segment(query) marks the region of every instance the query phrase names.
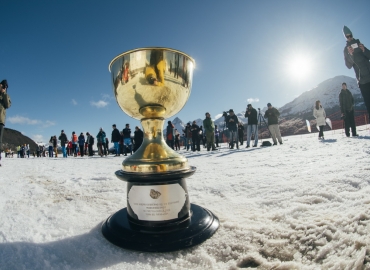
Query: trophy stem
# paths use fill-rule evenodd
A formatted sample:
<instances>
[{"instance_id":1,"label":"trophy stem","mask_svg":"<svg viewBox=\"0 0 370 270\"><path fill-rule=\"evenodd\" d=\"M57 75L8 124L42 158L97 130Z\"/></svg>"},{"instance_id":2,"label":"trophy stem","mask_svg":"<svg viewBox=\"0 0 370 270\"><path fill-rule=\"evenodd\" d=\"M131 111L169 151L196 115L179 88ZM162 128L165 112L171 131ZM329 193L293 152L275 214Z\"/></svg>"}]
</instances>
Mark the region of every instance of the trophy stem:
<instances>
[{"instance_id":1,"label":"trophy stem","mask_svg":"<svg viewBox=\"0 0 370 270\"><path fill-rule=\"evenodd\" d=\"M138 150L131 156L125 159L122 164L122 169L126 172L149 173L157 173L188 170L189 166L186 158L176 152L168 146L163 137L164 118L157 117L159 118L145 118L141 120L142 128L143 126L144 139L142 144Z\"/></svg>"}]
</instances>

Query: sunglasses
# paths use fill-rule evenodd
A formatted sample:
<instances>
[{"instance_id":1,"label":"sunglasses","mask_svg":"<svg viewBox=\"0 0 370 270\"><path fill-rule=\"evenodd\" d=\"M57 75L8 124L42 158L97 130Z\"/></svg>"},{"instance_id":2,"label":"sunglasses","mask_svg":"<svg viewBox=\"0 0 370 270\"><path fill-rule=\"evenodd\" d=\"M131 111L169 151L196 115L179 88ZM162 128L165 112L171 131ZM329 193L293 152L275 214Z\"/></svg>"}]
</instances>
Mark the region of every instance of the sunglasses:
<instances>
[{"instance_id":1,"label":"sunglasses","mask_svg":"<svg viewBox=\"0 0 370 270\"><path fill-rule=\"evenodd\" d=\"M348 38L352 38L354 36L350 35L346 35L347 40Z\"/></svg>"}]
</instances>

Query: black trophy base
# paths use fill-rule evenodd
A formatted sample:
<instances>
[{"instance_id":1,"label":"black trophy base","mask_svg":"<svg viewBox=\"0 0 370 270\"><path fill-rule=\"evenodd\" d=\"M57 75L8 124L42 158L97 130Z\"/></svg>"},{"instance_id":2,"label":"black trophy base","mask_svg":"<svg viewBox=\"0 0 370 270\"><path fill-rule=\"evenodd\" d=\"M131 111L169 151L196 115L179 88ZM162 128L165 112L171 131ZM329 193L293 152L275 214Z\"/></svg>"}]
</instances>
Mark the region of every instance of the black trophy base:
<instances>
[{"instance_id":1,"label":"black trophy base","mask_svg":"<svg viewBox=\"0 0 370 270\"><path fill-rule=\"evenodd\" d=\"M179 250L192 247L201 243L208 239L215 233L219 226L219 220L212 212L195 204L191 204L191 216L185 220L172 223L170 222L165 226L145 226L139 225L129 220L126 208L120 210L108 218L102 227L102 232L105 238L113 244L122 248L139 251L150 252L167 252Z\"/></svg>"}]
</instances>

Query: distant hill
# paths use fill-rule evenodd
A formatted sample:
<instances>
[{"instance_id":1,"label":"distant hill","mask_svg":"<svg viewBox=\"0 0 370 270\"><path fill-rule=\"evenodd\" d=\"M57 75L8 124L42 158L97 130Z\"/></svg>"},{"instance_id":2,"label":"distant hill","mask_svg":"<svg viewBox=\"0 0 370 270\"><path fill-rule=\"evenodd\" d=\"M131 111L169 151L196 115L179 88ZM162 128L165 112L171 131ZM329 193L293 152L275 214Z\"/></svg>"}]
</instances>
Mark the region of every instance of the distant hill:
<instances>
[{"instance_id":1,"label":"distant hill","mask_svg":"<svg viewBox=\"0 0 370 270\"><path fill-rule=\"evenodd\" d=\"M16 147L19 145L25 144L29 144L30 148L30 151L36 151L37 144L31 139L18 131L12 129L6 128L4 129L3 140L3 150L10 148L14 151L16 151Z\"/></svg>"}]
</instances>

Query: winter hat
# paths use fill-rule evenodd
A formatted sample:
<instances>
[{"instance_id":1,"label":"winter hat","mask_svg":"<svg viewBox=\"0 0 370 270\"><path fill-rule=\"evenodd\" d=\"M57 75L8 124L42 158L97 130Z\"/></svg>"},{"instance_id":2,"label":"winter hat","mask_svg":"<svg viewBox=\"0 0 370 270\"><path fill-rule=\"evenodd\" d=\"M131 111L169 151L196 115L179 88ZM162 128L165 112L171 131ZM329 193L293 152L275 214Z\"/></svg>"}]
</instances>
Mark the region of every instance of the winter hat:
<instances>
[{"instance_id":1,"label":"winter hat","mask_svg":"<svg viewBox=\"0 0 370 270\"><path fill-rule=\"evenodd\" d=\"M234 112L233 109L230 109L229 112Z\"/></svg>"},{"instance_id":2,"label":"winter hat","mask_svg":"<svg viewBox=\"0 0 370 270\"><path fill-rule=\"evenodd\" d=\"M250 104L248 104L247 107L252 107L252 105Z\"/></svg>"},{"instance_id":3,"label":"winter hat","mask_svg":"<svg viewBox=\"0 0 370 270\"><path fill-rule=\"evenodd\" d=\"M2 80L0 83L3 87L4 88L8 88L8 85L7 80Z\"/></svg>"},{"instance_id":4,"label":"winter hat","mask_svg":"<svg viewBox=\"0 0 370 270\"><path fill-rule=\"evenodd\" d=\"M352 35L353 37L353 35L350 29L346 26L344 26L343 29L343 33L346 38L346 35Z\"/></svg>"},{"instance_id":5,"label":"winter hat","mask_svg":"<svg viewBox=\"0 0 370 270\"><path fill-rule=\"evenodd\" d=\"M61 130L61 133L65 132L63 131L65 130Z\"/></svg>"},{"instance_id":6,"label":"winter hat","mask_svg":"<svg viewBox=\"0 0 370 270\"><path fill-rule=\"evenodd\" d=\"M269 104L268 102L267 107L272 106L270 102Z\"/></svg>"}]
</instances>

